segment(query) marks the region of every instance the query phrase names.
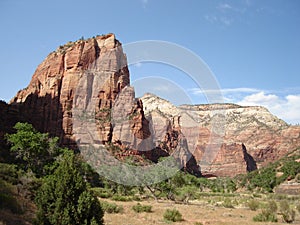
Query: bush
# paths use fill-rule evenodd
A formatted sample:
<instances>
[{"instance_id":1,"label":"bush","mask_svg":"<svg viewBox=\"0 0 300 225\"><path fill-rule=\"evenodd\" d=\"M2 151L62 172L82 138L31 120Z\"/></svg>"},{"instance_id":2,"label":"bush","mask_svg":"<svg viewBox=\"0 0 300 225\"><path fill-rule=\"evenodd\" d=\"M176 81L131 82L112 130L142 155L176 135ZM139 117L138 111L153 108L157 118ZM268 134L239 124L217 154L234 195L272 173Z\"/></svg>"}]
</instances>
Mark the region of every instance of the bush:
<instances>
[{"instance_id":1,"label":"bush","mask_svg":"<svg viewBox=\"0 0 300 225\"><path fill-rule=\"evenodd\" d=\"M183 220L182 215L177 209L167 209L164 214L163 216L165 220L175 222L181 221Z\"/></svg>"},{"instance_id":2,"label":"bush","mask_svg":"<svg viewBox=\"0 0 300 225\"><path fill-rule=\"evenodd\" d=\"M273 200L272 200L268 202L268 209L272 212L277 212L278 206L277 208L277 203Z\"/></svg>"},{"instance_id":3,"label":"bush","mask_svg":"<svg viewBox=\"0 0 300 225\"><path fill-rule=\"evenodd\" d=\"M298 203L298 205L296 207L297 210L300 215L300 203Z\"/></svg>"},{"instance_id":4,"label":"bush","mask_svg":"<svg viewBox=\"0 0 300 225\"><path fill-rule=\"evenodd\" d=\"M110 193L108 193L110 192L106 189L95 187L91 189L97 197L104 198L109 198L113 195Z\"/></svg>"},{"instance_id":5,"label":"bush","mask_svg":"<svg viewBox=\"0 0 300 225\"><path fill-rule=\"evenodd\" d=\"M121 201L125 202L128 201L132 201L132 198L128 196L116 195L114 195L114 197L113 195L111 199L117 201Z\"/></svg>"},{"instance_id":6,"label":"bush","mask_svg":"<svg viewBox=\"0 0 300 225\"><path fill-rule=\"evenodd\" d=\"M103 201L101 203L101 207L104 212L109 213L122 213L124 210L123 206L118 206L118 205L114 203L111 203Z\"/></svg>"},{"instance_id":7,"label":"bush","mask_svg":"<svg viewBox=\"0 0 300 225\"><path fill-rule=\"evenodd\" d=\"M257 215L253 217L253 221L258 222L276 222L278 221L276 216L275 213L272 212L268 209L263 209L262 212Z\"/></svg>"},{"instance_id":8,"label":"bush","mask_svg":"<svg viewBox=\"0 0 300 225\"><path fill-rule=\"evenodd\" d=\"M230 199L226 198L223 203L222 206L226 208L234 208L232 201Z\"/></svg>"},{"instance_id":9,"label":"bush","mask_svg":"<svg viewBox=\"0 0 300 225\"><path fill-rule=\"evenodd\" d=\"M250 210L255 211L259 208L259 202L256 200L253 199L251 200L247 203L247 207L248 206Z\"/></svg>"},{"instance_id":10,"label":"bush","mask_svg":"<svg viewBox=\"0 0 300 225\"><path fill-rule=\"evenodd\" d=\"M12 164L0 163L0 179L7 181L9 183L14 184L14 185L18 183L19 172L16 165Z\"/></svg>"},{"instance_id":11,"label":"bush","mask_svg":"<svg viewBox=\"0 0 300 225\"><path fill-rule=\"evenodd\" d=\"M89 189L88 186L81 175L76 162L76 158L74 154L70 152L66 152L60 160L59 165L56 169L53 174L44 178L42 186L38 189L37 195L35 199L38 210L37 211L37 216L35 224L62 224L83 225L81 224L90 225L103 225L103 212L100 204L98 200Z\"/></svg>"},{"instance_id":12,"label":"bush","mask_svg":"<svg viewBox=\"0 0 300 225\"><path fill-rule=\"evenodd\" d=\"M138 205L135 205L132 207L133 211L138 212L136 213L147 212L152 212L152 206L150 205L142 205L139 203L136 204Z\"/></svg>"},{"instance_id":13,"label":"bush","mask_svg":"<svg viewBox=\"0 0 300 225\"><path fill-rule=\"evenodd\" d=\"M22 214L23 212L17 201L13 196L8 194L0 193L0 209L9 209L11 212L19 214Z\"/></svg>"},{"instance_id":14,"label":"bush","mask_svg":"<svg viewBox=\"0 0 300 225\"><path fill-rule=\"evenodd\" d=\"M289 204L288 201L284 200L285 201L280 202L280 213L282 214L283 220L287 223L292 223L295 219L295 211L292 209L291 209Z\"/></svg>"},{"instance_id":15,"label":"bush","mask_svg":"<svg viewBox=\"0 0 300 225\"><path fill-rule=\"evenodd\" d=\"M22 214L22 210L20 206L17 201L18 200L14 197L13 190L13 185L10 184L0 179L0 209L7 209L14 213Z\"/></svg>"}]
</instances>

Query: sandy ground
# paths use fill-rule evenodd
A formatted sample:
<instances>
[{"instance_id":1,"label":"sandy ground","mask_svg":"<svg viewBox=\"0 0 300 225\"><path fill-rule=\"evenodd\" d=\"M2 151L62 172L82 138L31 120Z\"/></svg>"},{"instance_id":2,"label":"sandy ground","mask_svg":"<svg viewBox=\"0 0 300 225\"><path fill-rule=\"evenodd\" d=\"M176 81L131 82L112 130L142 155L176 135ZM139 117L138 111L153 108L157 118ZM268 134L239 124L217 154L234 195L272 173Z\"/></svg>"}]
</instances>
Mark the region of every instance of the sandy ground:
<instances>
[{"instance_id":1,"label":"sandy ground","mask_svg":"<svg viewBox=\"0 0 300 225\"><path fill-rule=\"evenodd\" d=\"M166 209L170 209L175 208L180 211L183 216L184 221L173 223L174 224L192 224L194 225L198 223L205 225L262 225L269 224L267 225L275 224L280 225L287 224L281 222L280 216L278 216L279 221L278 223L256 222L252 220L253 216L257 215L260 211L252 211L247 208L233 208L216 207L201 203L202 202L192 202L190 205L176 204L174 202L164 201L144 201L140 203L143 204L152 205L153 213L138 213L134 212L131 208L132 206L137 204L137 202L113 202L118 205L122 205L124 208L124 212L121 214L109 214L105 213L104 220L106 225L135 225L170 224L170 222L164 220L163 215ZM292 224L300 224L300 217L297 213L296 221ZM109 202L113 201L108 200Z\"/></svg>"}]
</instances>

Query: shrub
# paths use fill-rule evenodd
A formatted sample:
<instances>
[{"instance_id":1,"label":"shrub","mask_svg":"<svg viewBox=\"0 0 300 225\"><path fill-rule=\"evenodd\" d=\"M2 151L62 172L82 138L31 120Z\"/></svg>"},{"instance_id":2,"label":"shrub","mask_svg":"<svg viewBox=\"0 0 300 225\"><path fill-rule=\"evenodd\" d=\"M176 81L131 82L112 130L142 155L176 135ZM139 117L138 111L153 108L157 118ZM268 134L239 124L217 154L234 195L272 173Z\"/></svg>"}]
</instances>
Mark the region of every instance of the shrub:
<instances>
[{"instance_id":1,"label":"shrub","mask_svg":"<svg viewBox=\"0 0 300 225\"><path fill-rule=\"evenodd\" d=\"M122 213L124 210L123 206L118 206L118 205L114 203L110 203L105 201L102 201L101 204L102 210L107 213Z\"/></svg>"},{"instance_id":2,"label":"shrub","mask_svg":"<svg viewBox=\"0 0 300 225\"><path fill-rule=\"evenodd\" d=\"M270 211L275 213L276 211L277 213L278 206L277 208L277 203L273 200L272 200L268 202L268 208Z\"/></svg>"},{"instance_id":3,"label":"shrub","mask_svg":"<svg viewBox=\"0 0 300 225\"><path fill-rule=\"evenodd\" d=\"M226 198L223 203L222 206L226 208L234 208L232 201L230 199Z\"/></svg>"},{"instance_id":4,"label":"shrub","mask_svg":"<svg viewBox=\"0 0 300 225\"><path fill-rule=\"evenodd\" d=\"M113 195L112 194L108 192L108 190L101 188L96 187L91 189L97 197L104 198L109 198Z\"/></svg>"},{"instance_id":5,"label":"shrub","mask_svg":"<svg viewBox=\"0 0 300 225\"><path fill-rule=\"evenodd\" d=\"M248 206L250 210L255 211L259 208L259 202L256 200L253 199L251 200L247 203L247 207Z\"/></svg>"},{"instance_id":6,"label":"shrub","mask_svg":"<svg viewBox=\"0 0 300 225\"><path fill-rule=\"evenodd\" d=\"M262 212L257 215L253 217L253 221L258 222L276 222L278 221L276 216L275 213L274 213L267 209L263 209Z\"/></svg>"},{"instance_id":7,"label":"shrub","mask_svg":"<svg viewBox=\"0 0 300 225\"><path fill-rule=\"evenodd\" d=\"M128 201L132 201L132 198L128 196L116 195L114 195L114 197L113 195L111 199L117 201L121 201L125 202Z\"/></svg>"},{"instance_id":8,"label":"shrub","mask_svg":"<svg viewBox=\"0 0 300 225\"><path fill-rule=\"evenodd\" d=\"M17 170L17 166L13 164L0 163L0 179L7 181L7 182L12 184L16 184L18 183L19 171Z\"/></svg>"},{"instance_id":9,"label":"shrub","mask_svg":"<svg viewBox=\"0 0 300 225\"><path fill-rule=\"evenodd\" d=\"M152 206L150 205L142 205L139 203L138 202L136 206L135 204L132 208L135 212L139 213L144 212L152 212Z\"/></svg>"},{"instance_id":10,"label":"shrub","mask_svg":"<svg viewBox=\"0 0 300 225\"><path fill-rule=\"evenodd\" d=\"M177 209L167 209L164 214L163 216L165 220L175 222L181 221L183 220L182 215Z\"/></svg>"},{"instance_id":11,"label":"shrub","mask_svg":"<svg viewBox=\"0 0 300 225\"><path fill-rule=\"evenodd\" d=\"M300 215L300 203L298 203L298 205L296 207L297 210Z\"/></svg>"},{"instance_id":12,"label":"shrub","mask_svg":"<svg viewBox=\"0 0 300 225\"><path fill-rule=\"evenodd\" d=\"M14 197L13 190L13 185L10 184L0 179L0 209L8 209L12 212L21 214L22 212L22 210L20 206L17 201L18 200Z\"/></svg>"},{"instance_id":13,"label":"shrub","mask_svg":"<svg viewBox=\"0 0 300 225\"><path fill-rule=\"evenodd\" d=\"M291 209L289 204L288 201L284 200L285 201L280 202L280 213L282 214L283 220L287 223L292 223L295 219L295 211L292 209Z\"/></svg>"},{"instance_id":14,"label":"shrub","mask_svg":"<svg viewBox=\"0 0 300 225\"><path fill-rule=\"evenodd\" d=\"M38 209L35 224L67 224L80 225L84 224L89 225L99 225L103 224L103 212L100 204L98 200L88 188L88 187L80 173L76 164L76 159L74 154L70 152L66 152L61 159L58 166L53 174L44 178L42 186L39 189L35 200Z\"/></svg>"},{"instance_id":15,"label":"shrub","mask_svg":"<svg viewBox=\"0 0 300 225\"><path fill-rule=\"evenodd\" d=\"M0 193L0 209L8 209L12 212L15 213L22 214L23 212L17 201L13 196L8 194Z\"/></svg>"}]
</instances>

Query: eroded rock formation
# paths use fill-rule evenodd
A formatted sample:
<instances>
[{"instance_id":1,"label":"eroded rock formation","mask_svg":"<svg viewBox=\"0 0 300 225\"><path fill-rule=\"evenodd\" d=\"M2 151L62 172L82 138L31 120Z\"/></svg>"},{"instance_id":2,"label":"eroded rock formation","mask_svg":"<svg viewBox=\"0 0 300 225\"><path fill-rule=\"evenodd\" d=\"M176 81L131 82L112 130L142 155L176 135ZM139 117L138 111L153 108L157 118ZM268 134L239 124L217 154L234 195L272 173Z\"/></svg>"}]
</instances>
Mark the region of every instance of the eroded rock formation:
<instances>
[{"instance_id":1,"label":"eroded rock formation","mask_svg":"<svg viewBox=\"0 0 300 225\"><path fill-rule=\"evenodd\" d=\"M173 155L185 170L196 175L200 175L199 166L203 175L210 176L233 176L253 170L281 157L300 146L300 126L290 126L270 113L264 107L244 107L232 104L188 105L176 107L169 102L151 94L147 94L140 99L135 98L134 88L130 86L129 71L127 65L127 60L120 43L113 34L109 34L75 42L70 42L51 53L47 57L37 68L28 87L18 92L8 105L2 102L0 113L3 114L2 123L6 133L16 121L31 122L40 132L48 132L52 135L60 137L61 144L75 149L78 144L89 142L109 146L116 146L120 151L114 154L118 159L132 155L142 160L141 154L156 163L160 157ZM10 123L3 122L8 118Z\"/></svg>"},{"instance_id":2,"label":"eroded rock formation","mask_svg":"<svg viewBox=\"0 0 300 225\"><path fill-rule=\"evenodd\" d=\"M193 155L200 166L201 172L204 176L232 176L254 170L282 157L300 146L300 126L290 126L270 113L266 108L257 106L255 107L245 107L233 104L188 105L176 107L169 102L151 94L146 94L141 98L143 102L146 116L151 117L157 133L163 133L162 131L166 129L166 121L176 118L181 130L187 141L188 149Z\"/></svg>"}]
</instances>

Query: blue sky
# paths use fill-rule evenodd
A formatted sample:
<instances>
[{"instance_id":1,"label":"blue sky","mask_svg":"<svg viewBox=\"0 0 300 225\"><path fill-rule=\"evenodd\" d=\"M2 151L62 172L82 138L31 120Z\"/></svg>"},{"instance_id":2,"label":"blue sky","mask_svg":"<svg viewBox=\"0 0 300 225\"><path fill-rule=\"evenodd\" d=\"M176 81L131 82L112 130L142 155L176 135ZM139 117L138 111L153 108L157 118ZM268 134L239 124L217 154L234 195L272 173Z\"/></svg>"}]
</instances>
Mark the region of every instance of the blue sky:
<instances>
[{"instance_id":1,"label":"blue sky","mask_svg":"<svg viewBox=\"0 0 300 225\"><path fill-rule=\"evenodd\" d=\"M115 33L118 39L124 44L136 41L147 40L161 40L175 43L190 50L199 56L209 67L216 77L226 101L247 105L263 105L279 117L290 123L300 123L300 1L294 0L237 0L233 1L225 0L193 0L189 1L169 0L131 0L123 1L112 0L108 1L94 0L81 1L73 0L54 0L50 1L30 0L0 0L0 25L2 30L0 38L0 59L1 63L0 72L1 79L0 98L8 101L15 95L18 90L27 86L35 69L47 55L61 45L69 41L74 41L82 37L90 37L111 32ZM180 104L188 100L192 103L206 103L201 90L191 82L181 77L181 72L168 66L148 63L144 63L130 67L132 84L138 86L140 81L144 77L154 76L153 81L157 85L141 90L136 90L139 96L144 91L152 91L169 99L176 104ZM183 89L182 99L174 95L175 86ZM156 79L157 77L164 77L164 81Z\"/></svg>"}]
</instances>

